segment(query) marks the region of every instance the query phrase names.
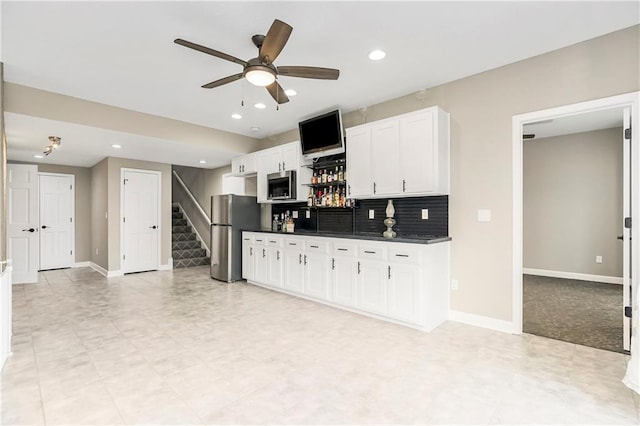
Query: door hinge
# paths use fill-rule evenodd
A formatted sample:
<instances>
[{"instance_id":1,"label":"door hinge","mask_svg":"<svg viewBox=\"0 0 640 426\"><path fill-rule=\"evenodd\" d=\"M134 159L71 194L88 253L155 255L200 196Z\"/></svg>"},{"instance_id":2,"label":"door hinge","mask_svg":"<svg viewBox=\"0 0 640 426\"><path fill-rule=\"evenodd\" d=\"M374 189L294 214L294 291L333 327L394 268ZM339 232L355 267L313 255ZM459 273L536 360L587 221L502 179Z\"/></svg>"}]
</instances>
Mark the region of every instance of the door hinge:
<instances>
[{"instance_id":1,"label":"door hinge","mask_svg":"<svg viewBox=\"0 0 640 426\"><path fill-rule=\"evenodd\" d=\"M123 223L126 222L126 218L124 216L123 219Z\"/></svg>"},{"instance_id":2,"label":"door hinge","mask_svg":"<svg viewBox=\"0 0 640 426\"><path fill-rule=\"evenodd\" d=\"M631 229L631 217L626 217L624 220L624 227L628 229Z\"/></svg>"},{"instance_id":3,"label":"door hinge","mask_svg":"<svg viewBox=\"0 0 640 426\"><path fill-rule=\"evenodd\" d=\"M123 260L125 260L125 256L126 257L123 253Z\"/></svg>"},{"instance_id":4,"label":"door hinge","mask_svg":"<svg viewBox=\"0 0 640 426\"><path fill-rule=\"evenodd\" d=\"M73 251L71 249L70 254L73 255Z\"/></svg>"},{"instance_id":5,"label":"door hinge","mask_svg":"<svg viewBox=\"0 0 640 426\"><path fill-rule=\"evenodd\" d=\"M624 130L624 135L625 139L631 140L631 127L628 128Z\"/></svg>"},{"instance_id":6,"label":"door hinge","mask_svg":"<svg viewBox=\"0 0 640 426\"><path fill-rule=\"evenodd\" d=\"M128 180L129 179L124 179L123 181L123 185L125 185Z\"/></svg>"},{"instance_id":7,"label":"door hinge","mask_svg":"<svg viewBox=\"0 0 640 426\"><path fill-rule=\"evenodd\" d=\"M73 190L73 186L71 184L70 186L70 190Z\"/></svg>"},{"instance_id":8,"label":"door hinge","mask_svg":"<svg viewBox=\"0 0 640 426\"><path fill-rule=\"evenodd\" d=\"M632 310L631 306L625 306L624 309L624 316L628 318L632 318Z\"/></svg>"},{"instance_id":9,"label":"door hinge","mask_svg":"<svg viewBox=\"0 0 640 426\"><path fill-rule=\"evenodd\" d=\"M72 223L73 222L73 218L70 218L70 222Z\"/></svg>"}]
</instances>

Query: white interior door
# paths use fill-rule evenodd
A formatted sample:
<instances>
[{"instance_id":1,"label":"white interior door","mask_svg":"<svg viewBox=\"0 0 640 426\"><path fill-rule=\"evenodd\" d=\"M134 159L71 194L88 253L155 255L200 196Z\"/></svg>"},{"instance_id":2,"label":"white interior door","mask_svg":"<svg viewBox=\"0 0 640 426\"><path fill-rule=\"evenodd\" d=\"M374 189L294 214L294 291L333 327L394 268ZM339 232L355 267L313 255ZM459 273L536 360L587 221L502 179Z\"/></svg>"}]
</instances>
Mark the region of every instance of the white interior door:
<instances>
[{"instance_id":1,"label":"white interior door","mask_svg":"<svg viewBox=\"0 0 640 426\"><path fill-rule=\"evenodd\" d=\"M123 273L138 272L158 269L159 263L159 228L160 172L122 169L122 186L121 190L122 196L122 265L121 269Z\"/></svg>"},{"instance_id":2,"label":"white interior door","mask_svg":"<svg viewBox=\"0 0 640 426\"><path fill-rule=\"evenodd\" d=\"M40 240L40 270L64 268L72 267L74 263L74 228L75 224L74 211L74 175L39 173Z\"/></svg>"},{"instance_id":3,"label":"white interior door","mask_svg":"<svg viewBox=\"0 0 640 426\"><path fill-rule=\"evenodd\" d=\"M8 259L12 260L13 268L12 283L32 283L37 282L37 273L39 264L38 211L38 174L36 165L7 164L7 215Z\"/></svg>"},{"instance_id":4,"label":"white interior door","mask_svg":"<svg viewBox=\"0 0 640 426\"><path fill-rule=\"evenodd\" d=\"M625 108L623 112L623 204L622 231L623 255L623 346L624 350L630 350L631 336L631 318L625 314L625 309L631 310L632 302L632 286L631 239L631 199L632 195L631 166L631 149L632 145L631 118L631 112L630 108Z\"/></svg>"}]
</instances>

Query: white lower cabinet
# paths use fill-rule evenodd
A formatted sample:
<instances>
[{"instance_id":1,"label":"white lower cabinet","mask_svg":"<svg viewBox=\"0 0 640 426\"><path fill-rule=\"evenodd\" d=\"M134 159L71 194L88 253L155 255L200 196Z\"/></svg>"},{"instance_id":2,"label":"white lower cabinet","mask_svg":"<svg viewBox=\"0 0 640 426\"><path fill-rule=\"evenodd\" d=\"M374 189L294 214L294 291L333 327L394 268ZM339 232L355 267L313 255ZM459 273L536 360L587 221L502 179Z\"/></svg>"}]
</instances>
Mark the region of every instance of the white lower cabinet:
<instances>
[{"instance_id":1,"label":"white lower cabinet","mask_svg":"<svg viewBox=\"0 0 640 426\"><path fill-rule=\"evenodd\" d=\"M363 310L383 315L387 314L387 279L386 275L387 269L387 265L379 261L373 260L360 260L358 268L358 277L357 286L358 290L357 307Z\"/></svg>"},{"instance_id":2,"label":"white lower cabinet","mask_svg":"<svg viewBox=\"0 0 640 426\"><path fill-rule=\"evenodd\" d=\"M305 246L304 263L305 267L304 294L310 296L322 299L328 299L329 293L330 258L328 254L329 243L325 241L317 240L313 241L306 241Z\"/></svg>"},{"instance_id":3,"label":"white lower cabinet","mask_svg":"<svg viewBox=\"0 0 640 426\"><path fill-rule=\"evenodd\" d=\"M412 265L396 264L389 264L388 269L388 315L395 319L415 324L419 324L421 320L420 315L421 286L420 283L420 267Z\"/></svg>"},{"instance_id":4,"label":"white lower cabinet","mask_svg":"<svg viewBox=\"0 0 640 426\"><path fill-rule=\"evenodd\" d=\"M284 260L284 273L283 288L289 291L298 293L302 293L304 289L304 273L305 267L303 262L304 252L304 240L296 239L288 239L285 241Z\"/></svg>"},{"instance_id":5,"label":"white lower cabinet","mask_svg":"<svg viewBox=\"0 0 640 426\"><path fill-rule=\"evenodd\" d=\"M250 282L338 306L426 331L432 330L447 319L449 300L449 242L443 242L429 245L299 236L284 237L266 233L245 233L243 235L243 276Z\"/></svg>"}]
</instances>

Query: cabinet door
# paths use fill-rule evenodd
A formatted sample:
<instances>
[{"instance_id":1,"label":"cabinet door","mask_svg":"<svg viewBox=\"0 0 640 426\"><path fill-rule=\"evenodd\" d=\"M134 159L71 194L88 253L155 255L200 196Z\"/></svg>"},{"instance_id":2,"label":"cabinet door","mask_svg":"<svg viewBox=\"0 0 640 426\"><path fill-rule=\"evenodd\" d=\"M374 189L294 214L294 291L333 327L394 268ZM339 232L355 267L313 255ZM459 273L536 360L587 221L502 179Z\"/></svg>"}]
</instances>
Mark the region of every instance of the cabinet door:
<instances>
[{"instance_id":1,"label":"cabinet door","mask_svg":"<svg viewBox=\"0 0 640 426\"><path fill-rule=\"evenodd\" d=\"M257 169L256 158L255 154L248 154L243 156L242 157L242 170L243 174L252 174L257 172Z\"/></svg>"},{"instance_id":2,"label":"cabinet door","mask_svg":"<svg viewBox=\"0 0 640 426\"><path fill-rule=\"evenodd\" d=\"M242 255L242 277L247 280L254 280L254 257L255 247L250 242L250 238L243 238Z\"/></svg>"},{"instance_id":3,"label":"cabinet door","mask_svg":"<svg viewBox=\"0 0 640 426\"><path fill-rule=\"evenodd\" d=\"M260 150L258 158L259 164L258 172L265 175L271 173L282 171L282 148L273 148L261 151Z\"/></svg>"},{"instance_id":4,"label":"cabinet door","mask_svg":"<svg viewBox=\"0 0 640 426\"><path fill-rule=\"evenodd\" d=\"M243 162L243 156L238 156L240 157L236 157L232 158L232 174L235 176L241 176L243 173L243 168L242 170Z\"/></svg>"},{"instance_id":5,"label":"cabinet door","mask_svg":"<svg viewBox=\"0 0 640 426\"><path fill-rule=\"evenodd\" d=\"M305 260L306 264L305 271L305 281L304 294L322 299L328 299L329 272L330 268L329 255L322 253L314 253L305 253Z\"/></svg>"},{"instance_id":6,"label":"cabinet door","mask_svg":"<svg viewBox=\"0 0 640 426\"><path fill-rule=\"evenodd\" d=\"M358 267L358 288L357 307L363 310L383 315L387 315L387 264L379 261L367 260L360 260Z\"/></svg>"},{"instance_id":7,"label":"cabinet door","mask_svg":"<svg viewBox=\"0 0 640 426\"><path fill-rule=\"evenodd\" d=\"M348 167L347 186L347 194L348 198L356 198L371 195L372 191L371 160L371 135L369 125L346 130L347 137L346 150L346 158Z\"/></svg>"},{"instance_id":8,"label":"cabinet door","mask_svg":"<svg viewBox=\"0 0 640 426\"><path fill-rule=\"evenodd\" d=\"M402 192L406 194L428 193L436 190L435 178L437 174L436 142L434 136L434 112L429 111L400 119L400 169Z\"/></svg>"},{"instance_id":9,"label":"cabinet door","mask_svg":"<svg viewBox=\"0 0 640 426\"><path fill-rule=\"evenodd\" d=\"M388 315L392 318L416 324L420 324L421 320L420 315L421 286L420 285L420 267L413 265L392 264L388 266Z\"/></svg>"},{"instance_id":10,"label":"cabinet door","mask_svg":"<svg viewBox=\"0 0 640 426\"><path fill-rule=\"evenodd\" d=\"M267 283L267 270L266 251L266 247L262 246L255 246L253 251L254 259L254 281L262 283Z\"/></svg>"},{"instance_id":11,"label":"cabinet door","mask_svg":"<svg viewBox=\"0 0 640 426\"><path fill-rule=\"evenodd\" d=\"M282 147L281 162L282 160L282 170L295 170L299 167L300 159L300 146L298 142L296 142L287 144Z\"/></svg>"},{"instance_id":12,"label":"cabinet door","mask_svg":"<svg viewBox=\"0 0 640 426\"><path fill-rule=\"evenodd\" d=\"M282 277L283 267L282 250L278 247L268 247L266 250L267 279L266 284L277 287L282 287Z\"/></svg>"},{"instance_id":13,"label":"cabinet door","mask_svg":"<svg viewBox=\"0 0 640 426\"><path fill-rule=\"evenodd\" d=\"M337 256L332 259L332 300L336 303L347 306L355 307L357 298L357 259L352 257L343 257Z\"/></svg>"},{"instance_id":14,"label":"cabinet door","mask_svg":"<svg viewBox=\"0 0 640 426\"><path fill-rule=\"evenodd\" d=\"M399 145L400 136L399 133L399 123L396 119L377 124L371 125L371 162L373 186L373 195L397 195L401 190L400 180Z\"/></svg>"},{"instance_id":15,"label":"cabinet door","mask_svg":"<svg viewBox=\"0 0 640 426\"><path fill-rule=\"evenodd\" d=\"M303 257L304 255L302 251L297 249L287 249L284 253L284 274L283 287L291 292L303 293L304 287L304 270Z\"/></svg>"}]
</instances>

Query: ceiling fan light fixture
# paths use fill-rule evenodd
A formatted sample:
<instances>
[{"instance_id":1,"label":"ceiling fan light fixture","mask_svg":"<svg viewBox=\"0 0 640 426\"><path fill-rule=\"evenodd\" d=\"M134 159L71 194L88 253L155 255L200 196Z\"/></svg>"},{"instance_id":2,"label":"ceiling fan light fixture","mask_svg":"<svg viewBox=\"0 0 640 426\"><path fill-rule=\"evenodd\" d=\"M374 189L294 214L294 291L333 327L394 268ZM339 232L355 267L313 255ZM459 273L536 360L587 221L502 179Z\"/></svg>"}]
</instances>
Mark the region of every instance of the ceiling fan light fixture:
<instances>
[{"instance_id":1,"label":"ceiling fan light fixture","mask_svg":"<svg viewBox=\"0 0 640 426\"><path fill-rule=\"evenodd\" d=\"M256 86L263 87L267 86L271 84L275 81L275 75L271 69L267 67L259 66L253 67L245 73L245 78L252 84Z\"/></svg>"}]
</instances>

